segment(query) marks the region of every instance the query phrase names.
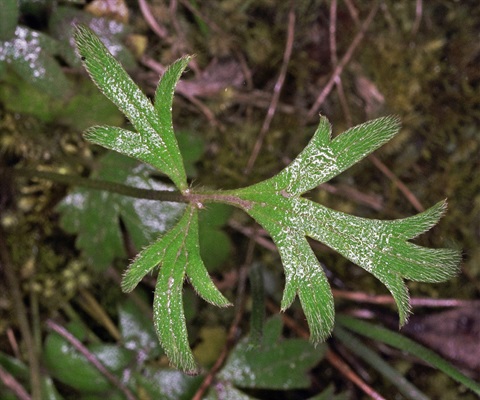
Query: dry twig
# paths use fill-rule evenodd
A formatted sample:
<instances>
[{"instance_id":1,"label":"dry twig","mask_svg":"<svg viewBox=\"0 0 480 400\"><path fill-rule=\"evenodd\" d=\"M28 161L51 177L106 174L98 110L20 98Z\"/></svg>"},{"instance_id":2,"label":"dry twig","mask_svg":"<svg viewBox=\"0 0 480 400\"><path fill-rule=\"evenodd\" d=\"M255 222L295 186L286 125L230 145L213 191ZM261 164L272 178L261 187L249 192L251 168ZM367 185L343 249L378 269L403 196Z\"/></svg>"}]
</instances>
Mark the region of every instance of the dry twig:
<instances>
[{"instance_id":1,"label":"dry twig","mask_svg":"<svg viewBox=\"0 0 480 400\"><path fill-rule=\"evenodd\" d=\"M337 9L337 0L332 0L330 8L330 14L329 18L330 22L329 27L329 36L331 59L332 65L335 69L338 63L336 40L336 31ZM341 76L339 76L335 79L335 83L341 106L344 113L347 125L352 126L352 119L350 111L343 87Z\"/></svg>"},{"instance_id":2,"label":"dry twig","mask_svg":"<svg viewBox=\"0 0 480 400\"><path fill-rule=\"evenodd\" d=\"M282 64L279 75L275 84L271 101L260 131L245 169L245 174L249 174L253 167L260 151L278 105L280 93L282 89L285 80L288 64L292 54L295 26L295 20L294 3L292 3L288 17L288 24L287 37Z\"/></svg>"},{"instance_id":3,"label":"dry twig","mask_svg":"<svg viewBox=\"0 0 480 400\"><path fill-rule=\"evenodd\" d=\"M143 16L145 20L154 33L162 39L167 39L168 33L165 27L159 24L153 15L149 6L146 0L138 0L139 6Z\"/></svg>"},{"instance_id":4,"label":"dry twig","mask_svg":"<svg viewBox=\"0 0 480 400\"><path fill-rule=\"evenodd\" d=\"M73 335L67 330L63 327L52 320L48 319L46 322L47 327L57 333L65 339L78 351L96 368L112 383L114 387L118 388L125 396L129 400L135 400L135 397L124 383L108 370L96 356L92 353Z\"/></svg>"},{"instance_id":5,"label":"dry twig","mask_svg":"<svg viewBox=\"0 0 480 400\"><path fill-rule=\"evenodd\" d=\"M395 304L393 297L389 295L380 295L374 296L361 292L343 291L345 290L332 289L334 297L346 299L358 302L383 305L390 304ZM463 307L480 305L480 301L470 300L448 299L417 298L414 297L410 299L411 305L415 307Z\"/></svg>"},{"instance_id":6,"label":"dry twig","mask_svg":"<svg viewBox=\"0 0 480 400\"><path fill-rule=\"evenodd\" d=\"M354 52L363 39L367 30L374 18L378 9L378 3L375 3L366 19L344 55L335 68L327 83L320 93L315 102L307 113L307 119L310 119L316 115L320 107L330 93L337 80L350 60Z\"/></svg>"},{"instance_id":7,"label":"dry twig","mask_svg":"<svg viewBox=\"0 0 480 400\"><path fill-rule=\"evenodd\" d=\"M412 28L411 32L412 36L416 35L420 26L421 21L423 12L423 1L421 0L416 0L416 10L415 19Z\"/></svg>"},{"instance_id":8,"label":"dry twig","mask_svg":"<svg viewBox=\"0 0 480 400\"><path fill-rule=\"evenodd\" d=\"M370 155L368 158L382 173L394 183L406 198L412 205L416 211L421 212L425 210L423 206L414 194L410 190L390 169L380 160L374 155Z\"/></svg>"},{"instance_id":9,"label":"dry twig","mask_svg":"<svg viewBox=\"0 0 480 400\"><path fill-rule=\"evenodd\" d=\"M0 380L6 388L10 389L15 395L19 400L29 400L33 399L30 396L20 383L7 371L0 365Z\"/></svg>"}]
</instances>

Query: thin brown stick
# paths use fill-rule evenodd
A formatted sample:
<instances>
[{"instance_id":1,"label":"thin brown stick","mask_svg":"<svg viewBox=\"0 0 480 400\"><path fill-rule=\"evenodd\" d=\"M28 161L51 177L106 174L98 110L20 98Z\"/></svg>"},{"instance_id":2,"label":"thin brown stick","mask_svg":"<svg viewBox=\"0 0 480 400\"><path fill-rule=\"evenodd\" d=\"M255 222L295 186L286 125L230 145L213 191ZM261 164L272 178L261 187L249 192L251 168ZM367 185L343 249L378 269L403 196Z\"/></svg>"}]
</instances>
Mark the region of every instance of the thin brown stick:
<instances>
[{"instance_id":1,"label":"thin brown stick","mask_svg":"<svg viewBox=\"0 0 480 400\"><path fill-rule=\"evenodd\" d=\"M422 17L423 11L423 1L421 0L416 0L415 19L412 28L411 33L412 37L416 35L419 29Z\"/></svg>"},{"instance_id":2,"label":"thin brown stick","mask_svg":"<svg viewBox=\"0 0 480 400\"><path fill-rule=\"evenodd\" d=\"M260 235L258 231L255 228L244 226L232 219L228 225L239 232L248 237L255 240L257 244L271 251L278 251L275 245L268 237Z\"/></svg>"},{"instance_id":3,"label":"thin brown stick","mask_svg":"<svg viewBox=\"0 0 480 400\"><path fill-rule=\"evenodd\" d=\"M238 330L244 314L246 298L245 293L246 289L246 285L249 269L253 259L253 253L255 246L255 242L252 238L249 242L245 261L240 270L237 290L236 303L237 308L234 319L230 327L225 345L216 361L205 377L202 383L192 399L193 400L200 400L211 385L214 380L216 375L221 368L234 345L238 336Z\"/></svg>"},{"instance_id":4,"label":"thin brown stick","mask_svg":"<svg viewBox=\"0 0 480 400\"><path fill-rule=\"evenodd\" d=\"M332 0L330 5L329 16L329 34L330 54L333 67L337 66L338 60L337 54L336 37L336 27L337 5L337 0Z\"/></svg>"},{"instance_id":5,"label":"thin brown stick","mask_svg":"<svg viewBox=\"0 0 480 400\"><path fill-rule=\"evenodd\" d=\"M320 93L315 102L307 113L307 119L310 119L317 114L318 110L330 93L335 83L350 60L354 52L363 39L367 30L369 27L378 9L378 3L375 3L363 24L342 58L335 68L327 83Z\"/></svg>"},{"instance_id":6,"label":"thin brown stick","mask_svg":"<svg viewBox=\"0 0 480 400\"><path fill-rule=\"evenodd\" d=\"M344 0L344 2L346 5L352 19L357 26L360 25L359 13L355 6L352 2L351 0Z\"/></svg>"},{"instance_id":7,"label":"thin brown stick","mask_svg":"<svg viewBox=\"0 0 480 400\"><path fill-rule=\"evenodd\" d=\"M41 400L41 378L40 367L34 340L31 331L27 316L27 311L23 299L16 273L11 262L4 231L0 224L0 265L3 269L9 290L11 295L16 316L22 337L25 343L29 363L30 375L31 394L33 400Z\"/></svg>"},{"instance_id":8,"label":"thin brown stick","mask_svg":"<svg viewBox=\"0 0 480 400\"><path fill-rule=\"evenodd\" d=\"M182 55L185 53L193 53L189 49L189 44L186 39L184 30L178 20L178 7L177 0L170 0L169 7L170 21L174 28L177 36L172 42L174 44L173 49L173 53L181 53L178 55ZM189 64L190 68L194 71L196 75L200 75L200 70L197 64L195 59L192 59Z\"/></svg>"},{"instance_id":9,"label":"thin brown stick","mask_svg":"<svg viewBox=\"0 0 480 400\"><path fill-rule=\"evenodd\" d=\"M283 87L287 71L289 61L291 57L293 47L295 27L295 17L294 4L293 1L288 16L288 21L287 38L281 67L279 75L275 84L271 101L260 131L245 169L245 174L249 174L253 168L264 141L272 120L276 112L282 87Z\"/></svg>"},{"instance_id":10,"label":"thin brown stick","mask_svg":"<svg viewBox=\"0 0 480 400\"><path fill-rule=\"evenodd\" d=\"M357 302L385 305L388 304L395 304L393 297L386 295L382 295L374 296L366 294L362 292L355 292L333 289L331 289L335 298L341 298L351 300ZM416 298L414 297L410 299L411 305L415 307L459 307L480 305L480 301L471 300L449 299Z\"/></svg>"},{"instance_id":11,"label":"thin brown stick","mask_svg":"<svg viewBox=\"0 0 480 400\"><path fill-rule=\"evenodd\" d=\"M185 97L201 111L209 121L211 125L215 126L221 129L222 127L220 123L216 118L213 112L194 95L190 93L190 89L195 88L201 84L188 85L190 83L180 80L176 86L175 91ZM148 67L160 75L163 75L166 69L163 65L155 60L150 58L144 55L140 60L142 64Z\"/></svg>"},{"instance_id":12,"label":"thin brown stick","mask_svg":"<svg viewBox=\"0 0 480 400\"><path fill-rule=\"evenodd\" d=\"M6 332L9 343L15 357L15 358L20 359L21 357L18 342L16 339L15 335L12 328L8 327Z\"/></svg>"},{"instance_id":13,"label":"thin brown stick","mask_svg":"<svg viewBox=\"0 0 480 400\"><path fill-rule=\"evenodd\" d=\"M396 185L401 192L417 211L420 212L424 211L426 209L424 207L417 198L410 190L390 169L380 160L374 155L370 155L368 158L380 171Z\"/></svg>"},{"instance_id":14,"label":"thin brown stick","mask_svg":"<svg viewBox=\"0 0 480 400\"><path fill-rule=\"evenodd\" d=\"M372 194L364 193L357 189L353 187L347 185L341 184L337 184L333 185L329 183L322 183L319 187L320 189L337 196L343 197L349 200L369 207L377 211L384 209L383 201L381 196Z\"/></svg>"},{"instance_id":15,"label":"thin brown stick","mask_svg":"<svg viewBox=\"0 0 480 400\"><path fill-rule=\"evenodd\" d=\"M65 339L77 350L96 368L111 382L113 386L119 389L125 396L129 400L135 400L135 397L124 383L109 371L96 356L92 353L74 336L70 332L60 325L50 319L46 321L47 327L60 335Z\"/></svg>"},{"instance_id":16,"label":"thin brown stick","mask_svg":"<svg viewBox=\"0 0 480 400\"><path fill-rule=\"evenodd\" d=\"M162 39L166 39L168 35L166 28L160 25L154 17L146 0L138 0L139 6L142 14L145 20L154 33Z\"/></svg>"},{"instance_id":17,"label":"thin brown stick","mask_svg":"<svg viewBox=\"0 0 480 400\"><path fill-rule=\"evenodd\" d=\"M335 368L349 380L353 383L366 394L375 400L385 400L385 398L378 393L354 372L350 367L343 359L330 349L326 352L326 358L331 365Z\"/></svg>"},{"instance_id":18,"label":"thin brown stick","mask_svg":"<svg viewBox=\"0 0 480 400\"><path fill-rule=\"evenodd\" d=\"M337 4L337 0L332 0L330 8L329 25L329 36L330 50L332 65L335 69L338 63L337 50L336 38ZM352 126L352 119L351 114L346 97L343 87L341 76L338 76L335 80L335 84L339 98L342 109L346 119L347 125Z\"/></svg>"},{"instance_id":19,"label":"thin brown stick","mask_svg":"<svg viewBox=\"0 0 480 400\"><path fill-rule=\"evenodd\" d=\"M30 396L20 383L7 371L0 365L0 380L6 388L7 387L12 392L14 393L16 397L20 400L29 400L33 399Z\"/></svg>"}]
</instances>

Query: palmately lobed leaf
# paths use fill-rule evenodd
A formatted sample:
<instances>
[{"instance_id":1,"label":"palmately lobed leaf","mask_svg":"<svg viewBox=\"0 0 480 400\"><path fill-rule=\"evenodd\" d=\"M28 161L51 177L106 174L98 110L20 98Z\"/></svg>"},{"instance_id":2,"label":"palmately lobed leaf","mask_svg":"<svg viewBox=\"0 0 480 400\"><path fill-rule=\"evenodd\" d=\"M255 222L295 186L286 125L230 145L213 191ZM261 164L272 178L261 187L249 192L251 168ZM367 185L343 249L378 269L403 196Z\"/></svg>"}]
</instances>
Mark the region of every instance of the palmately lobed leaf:
<instances>
[{"instance_id":1,"label":"palmately lobed leaf","mask_svg":"<svg viewBox=\"0 0 480 400\"><path fill-rule=\"evenodd\" d=\"M268 231L278 248L285 271L286 279L282 310L289 306L297 294L300 298L311 332L312 340L317 341L324 339L330 332L333 325L333 302L328 284L321 268L306 240L309 237L324 243L378 278L392 294L398 306L401 324L405 323L410 310L408 290L403 279L427 282L440 282L457 275L461 252L450 249L431 249L408 242L436 224L446 208L446 202L441 202L424 212L412 217L389 221L361 218L330 209L300 196L304 192L341 172L373 151L398 132L399 123L397 118L385 117L359 125L330 140L331 129L327 120L323 117L314 136L307 146L294 161L277 175L263 182L245 188L227 192L228 196L237 196L242 201L243 209Z\"/></svg>"},{"instance_id":2,"label":"palmately lobed leaf","mask_svg":"<svg viewBox=\"0 0 480 400\"><path fill-rule=\"evenodd\" d=\"M171 126L171 117L166 119L164 114L159 115L151 102L133 81L120 64L110 53L106 47L94 33L87 27L83 25L78 25L74 33L77 48L83 63L89 74L102 93L114 103L126 116L137 132L131 132L110 127L95 127L87 131L86 137L95 143L149 163L170 177L176 186L181 190L187 189L186 176L179 148ZM184 58L171 67L175 70L174 76L179 77L178 71L186 67ZM164 80L164 92L173 91L176 80ZM171 110L171 103L167 97L166 105Z\"/></svg>"},{"instance_id":3,"label":"palmately lobed leaf","mask_svg":"<svg viewBox=\"0 0 480 400\"><path fill-rule=\"evenodd\" d=\"M300 196L306 192L336 176L371 153L394 136L399 131L399 120L394 117L384 117L358 125L332 139L330 122L323 116L313 137L292 163L274 177L246 188L221 192L201 192L187 191L186 174L173 130L171 110L175 85L190 59L186 56L169 67L160 81L156 93L155 105L144 95L96 36L86 26L78 26L75 32L75 38L80 56L91 77L100 89L128 118L137 132L106 126L92 127L85 136L93 142L148 163L167 174L190 202L183 215L174 227L138 255L127 270L122 281L122 289L127 292L134 289L144 276L159 266L159 271L154 299L154 320L157 336L173 364L188 373L195 373L197 368L188 340L182 297L183 283L187 277L199 295L212 304L226 307L229 303L213 284L200 256L199 246L197 197L204 201L223 202L243 209L268 231L278 248L285 271L286 281L282 304L283 310L289 306L298 294L310 328L312 341L318 342L326 338L332 330L334 319L333 297L326 277L306 238L311 238L324 243L378 278L392 294L398 306L401 325L406 321L410 308L408 290L403 279L427 282L439 282L455 275L460 261L460 252L448 249L432 249L416 245L408 241L436 225L447 204L442 202L413 217L389 221L362 218L335 211Z\"/></svg>"},{"instance_id":4,"label":"palmately lobed leaf","mask_svg":"<svg viewBox=\"0 0 480 400\"><path fill-rule=\"evenodd\" d=\"M232 304L221 294L211 280L200 256L198 241L198 210L193 206L188 206L183 215L177 223L171 230L141 252L135 259L126 271L122 280L122 290L126 292L132 291L145 275L153 271L156 267L160 267L154 297L154 322L157 334L162 345L172 364L191 374L197 372L197 367L189 345L182 298L184 280L187 276L190 282L198 294L207 301L222 308Z\"/></svg>"}]
</instances>

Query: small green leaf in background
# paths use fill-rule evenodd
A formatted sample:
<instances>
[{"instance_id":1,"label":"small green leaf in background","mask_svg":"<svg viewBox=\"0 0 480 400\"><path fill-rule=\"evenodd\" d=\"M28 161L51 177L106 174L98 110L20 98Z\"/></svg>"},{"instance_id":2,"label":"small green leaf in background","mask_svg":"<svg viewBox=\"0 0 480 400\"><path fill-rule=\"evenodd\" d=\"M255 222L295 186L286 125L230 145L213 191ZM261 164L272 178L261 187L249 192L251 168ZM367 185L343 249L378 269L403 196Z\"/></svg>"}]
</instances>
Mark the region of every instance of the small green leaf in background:
<instances>
[{"instance_id":1,"label":"small green leaf in background","mask_svg":"<svg viewBox=\"0 0 480 400\"><path fill-rule=\"evenodd\" d=\"M137 199L103 191L81 188L73 191L59 204L58 209L61 214L61 226L68 232L77 234L76 245L84 254L96 270L104 270L112 263L115 258L126 256L119 221L121 217L136 248L140 249L172 226L185 207L183 204ZM114 152L108 152L99 162L100 168L93 174L96 178L125 184L145 189L168 190L173 188L150 178L150 174L154 172L151 167Z\"/></svg>"},{"instance_id":2,"label":"small green leaf in background","mask_svg":"<svg viewBox=\"0 0 480 400\"><path fill-rule=\"evenodd\" d=\"M211 387L206 397L203 398L203 400L221 400L225 399L232 400L255 400L257 399L249 395L234 387L230 382L226 382L220 381Z\"/></svg>"},{"instance_id":3,"label":"small green leaf in background","mask_svg":"<svg viewBox=\"0 0 480 400\"><path fill-rule=\"evenodd\" d=\"M12 38L15 32L16 27L19 14L18 0L2 0L0 3L0 41L8 40Z\"/></svg>"},{"instance_id":4,"label":"small green leaf in background","mask_svg":"<svg viewBox=\"0 0 480 400\"><path fill-rule=\"evenodd\" d=\"M95 124L121 124L125 120L117 108L102 95L90 80L82 79L72 82L74 95L67 98L53 98L47 93L33 86L11 71L4 76L0 91L0 101L5 108L13 112L32 115L45 122L54 122L75 128L79 130L83 130Z\"/></svg>"},{"instance_id":5,"label":"small green leaf in background","mask_svg":"<svg viewBox=\"0 0 480 400\"><path fill-rule=\"evenodd\" d=\"M49 31L51 35L57 38L66 38L59 43L59 51L61 55L71 66L80 67L81 62L73 47L70 39L72 35L72 26L82 23L90 27L99 37L116 59L118 59L127 70L135 67L136 63L135 59L125 44L126 39L129 32L129 26L118 21L102 17L95 17L91 14L74 7L62 6L57 6L49 21Z\"/></svg>"},{"instance_id":6,"label":"small green leaf in background","mask_svg":"<svg viewBox=\"0 0 480 400\"><path fill-rule=\"evenodd\" d=\"M64 74L60 66L53 56L57 53L58 47L58 42L52 38L40 32L18 25L15 30L13 37L6 41L0 41L0 64L5 64L11 68L15 73L38 90L42 91L52 97L65 98L71 94L71 84Z\"/></svg>"},{"instance_id":7,"label":"small green leaf in background","mask_svg":"<svg viewBox=\"0 0 480 400\"><path fill-rule=\"evenodd\" d=\"M141 310L132 300L128 300L119 307L118 315L119 327L123 343L126 348L137 353L143 353L143 357L150 359L159 356L159 344L152 323L150 316Z\"/></svg>"},{"instance_id":8,"label":"small green leaf in background","mask_svg":"<svg viewBox=\"0 0 480 400\"><path fill-rule=\"evenodd\" d=\"M203 380L203 376L189 376L180 371L166 369L160 370L149 367L146 367L141 375L137 377L138 381L151 397L151 399L172 400L191 400Z\"/></svg>"},{"instance_id":9,"label":"small green leaf in background","mask_svg":"<svg viewBox=\"0 0 480 400\"><path fill-rule=\"evenodd\" d=\"M224 204L217 203L207 204L205 209L199 216L199 225L200 251L203 260L209 272L213 272L223 265L228 259L231 253L232 248L232 244L228 235L222 228L226 225L232 213L232 207Z\"/></svg>"},{"instance_id":10,"label":"small green leaf in background","mask_svg":"<svg viewBox=\"0 0 480 400\"><path fill-rule=\"evenodd\" d=\"M66 385L80 391L99 393L112 389L112 385L99 370L92 365L85 357L62 337L56 333L50 333L47 337L43 351L43 358L45 365L51 376ZM94 344L88 348L110 371L119 373L127 367L133 359L133 353L126 349L115 345L105 344Z\"/></svg>"},{"instance_id":11,"label":"small green leaf in background","mask_svg":"<svg viewBox=\"0 0 480 400\"><path fill-rule=\"evenodd\" d=\"M205 148L205 144L203 138L189 131L177 131L176 136L180 151L182 155L184 163L187 176L194 179L197 175L195 163L200 160L204 152Z\"/></svg>"},{"instance_id":12,"label":"small green leaf in background","mask_svg":"<svg viewBox=\"0 0 480 400\"><path fill-rule=\"evenodd\" d=\"M309 400L348 400L350 399L350 395L347 391L334 395L335 389L333 385L330 385L329 387L317 395L308 399Z\"/></svg>"},{"instance_id":13,"label":"small green leaf in background","mask_svg":"<svg viewBox=\"0 0 480 400\"><path fill-rule=\"evenodd\" d=\"M232 351L224 367L219 374L218 378L232 383L240 388L284 390L308 388L311 382L307 374L323 357L326 349L325 345L314 346L305 339L281 339L282 323L280 317L276 316L267 321L262 342L260 346L250 343L248 338L241 341Z\"/></svg>"}]
</instances>

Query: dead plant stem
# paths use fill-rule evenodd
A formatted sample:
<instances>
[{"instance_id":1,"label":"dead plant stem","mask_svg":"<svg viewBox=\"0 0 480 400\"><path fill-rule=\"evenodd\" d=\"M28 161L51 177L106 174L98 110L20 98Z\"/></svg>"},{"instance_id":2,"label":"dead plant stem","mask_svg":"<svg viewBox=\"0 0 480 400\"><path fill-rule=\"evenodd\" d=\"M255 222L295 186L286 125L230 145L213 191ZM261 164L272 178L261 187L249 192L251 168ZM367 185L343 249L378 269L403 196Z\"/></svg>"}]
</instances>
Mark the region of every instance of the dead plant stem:
<instances>
[{"instance_id":1,"label":"dead plant stem","mask_svg":"<svg viewBox=\"0 0 480 400\"><path fill-rule=\"evenodd\" d=\"M30 376L31 394L33 400L41 400L41 378L40 367L34 340L31 331L27 315L27 311L23 301L23 297L20 288L20 284L17 278L17 273L12 265L6 239L5 233L0 225L0 263L4 272L7 283L12 299L14 309L22 337L25 343L30 371Z\"/></svg>"},{"instance_id":2,"label":"dead plant stem","mask_svg":"<svg viewBox=\"0 0 480 400\"><path fill-rule=\"evenodd\" d=\"M294 3L292 2L288 16L288 21L287 38L282 63L280 70L279 75L275 84L272 97L267 113L247 164L245 171L247 175L251 172L262 147L266 135L270 127L271 122L276 112L281 91L284 84L288 66L292 53L295 29L295 18Z\"/></svg>"},{"instance_id":3,"label":"dead plant stem","mask_svg":"<svg viewBox=\"0 0 480 400\"><path fill-rule=\"evenodd\" d=\"M125 384L108 370L95 355L88 350L76 337L63 327L52 320L47 320L46 325L47 323L48 328L56 332L65 339L77 350L96 368L116 387L123 393L128 400L136 400L135 396L131 392Z\"/></svg>"},{"instance_id":4,"label":"dead plant stem","mask_svg":"<svg viewBox=\"0 0 480 400\"><path fill-rule=\"evenodd\" d=\"M350 60L353 54L363 39L378 9L378 3L376 2L363 24L342 58L333 71L327 83L320 93L315 102L307 113L307 120L311 119L317 114L320 107L330 93L337 80Z\"/></svg>"}]
</instances>

